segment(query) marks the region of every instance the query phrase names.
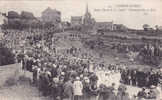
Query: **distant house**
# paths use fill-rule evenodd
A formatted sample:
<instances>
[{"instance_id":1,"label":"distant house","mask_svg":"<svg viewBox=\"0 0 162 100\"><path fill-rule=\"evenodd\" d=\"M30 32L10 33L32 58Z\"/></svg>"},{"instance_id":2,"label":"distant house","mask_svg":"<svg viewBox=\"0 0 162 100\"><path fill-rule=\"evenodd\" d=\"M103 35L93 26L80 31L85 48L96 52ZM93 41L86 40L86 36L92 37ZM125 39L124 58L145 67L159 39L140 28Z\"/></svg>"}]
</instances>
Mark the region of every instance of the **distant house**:
<instances>
[{"instance_id":1,"label":"distant house","mask_svg":"<svg viewBox=\"0 0 162 100\"><path fill-rule=\"evenodd\" d=\"M94 28L97 30L109 31L108 30L110 31L113 30L113 22L96 22Z\"/></svg>"},{"instance_id":2,"label":"distant house","mask_svg":"<svg viewBox=\"0 0 162 100\"><path fill-rule=\"evenodd\" d=\"M61 22L61 12L55 9L51 9L49 6L47 9L42 12L42 16L41 17L43 22L46 23L51 23L52 21L53 24L57 24Z\"/></svg>"},{"instance_id":3,"label":"distant house","mask_svg":"<svg viewBox=\"0 0 162 100\"><path fill-rule=\"evenodd\" d=\"M82 16L72 16L71 19L71 25L74 26L82 25Z\"/></svg>"},{"instance_id":4,"label":"distant house","mask_svg":"<svg viewBox=\"0 0 162 100\"><path fill-rule=\"evenodd\" d=\"M129 29L125 26L126 25L121 24L114 24L113 26L113 30L118 31L125 31Z\"/></svg>"},{"instance_id":5,"label":"distant house","mask_svg":"<svg viewBox=\"0 0 162 100\"><path fill-rule=\"evenodd\" d=\"M33 13L25 11L22 11L21 14L21 19L26 19L31 20L36 19L33 14Z\"/></svg>"},{"instance_id":6,"label":"distant house","mask_svg":"<svg viewBox=\"0 0 162 100\"><path fill-rule=\"evenodd\" d=\"M162 30L162 26L159 26L158 28L161 32Z\"/></svg>"},{"instance_id":7,"label":"distant house","mask_svg":"<svg viewBox=\"0 0 162 100\"><path fill-rule=\"evenodd\" d=\"M15 11L9 11L7 15L7 18L10 19L20 19L21 17L22 16Z\"/></svg>"},{"instance_id":8,"label":"distant house","mask_svg":"<svg viewBox=\"0 0 162 100\"><path fill-rule=\"evenodd\" d=\"M82 26L82 16L72 16L71 19L71 28L73 29L80 30Z\"/></svg>"}]
</instances>

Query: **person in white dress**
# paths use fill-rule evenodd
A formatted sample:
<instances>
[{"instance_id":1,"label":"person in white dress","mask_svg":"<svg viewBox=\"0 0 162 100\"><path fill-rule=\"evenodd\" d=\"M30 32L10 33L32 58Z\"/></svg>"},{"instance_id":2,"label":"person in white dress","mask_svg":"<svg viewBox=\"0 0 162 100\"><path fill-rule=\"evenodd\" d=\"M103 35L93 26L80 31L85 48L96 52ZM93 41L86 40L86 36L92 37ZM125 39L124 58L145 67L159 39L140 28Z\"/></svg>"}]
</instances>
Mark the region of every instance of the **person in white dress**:
<instances>
[{"instance_id":1,"label":"person in white dress","mask_svg":"<svg viewBox=\"0 0 162 100\"><path fill-rule=\"evenodd\" d=\"M83 96L82 89L83 91L83 86L82 82L81 82L79 77L76 77L76 79L73 84L74 98L74 100L81 100L82 94Z\"/></svg>"},{"instance_id":2,"label":"person in white dress","mask_svg":"<svg viewBox=\"0 0 162 100\"><path fill-rule=\"evenodd\" d=\"M162 90L160 84L158 84L158 86L156 88L158 92L157 96L157 100L162 100Z\"/></svg>"}]
</instances>

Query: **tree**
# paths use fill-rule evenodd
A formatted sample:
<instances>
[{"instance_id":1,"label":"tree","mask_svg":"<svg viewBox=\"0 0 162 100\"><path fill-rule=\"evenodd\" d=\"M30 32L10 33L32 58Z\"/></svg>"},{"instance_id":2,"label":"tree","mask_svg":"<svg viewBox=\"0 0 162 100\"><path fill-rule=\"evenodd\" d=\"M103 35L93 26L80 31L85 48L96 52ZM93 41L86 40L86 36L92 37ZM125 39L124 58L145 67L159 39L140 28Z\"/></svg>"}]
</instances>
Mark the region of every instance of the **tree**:
<instances>
[{"instance_id":1,"label":"tree","mask_svg":"<svg viewBox=\"0 0 162 100\"><path fill-rule=\"evenodd\" d=\"M147 30L151 27L147 24L144 24L143 27L144 31L149 31Z\"/></svg>"},{"instance_id":2,"label":"tree","mask_svg":"<svg viewBox=\"0 0 162 100\"><path fill-rule=\"evenodd\" d=\"M4 46L4 44L0 43L0 66L4 65L13 64L15 62L15 58L14 55L11 50Z\"/></svg>"},{"instance_id":3,"label":"tree","mask_svg":"<svg viewBox=\"0 0 162 100\"><path fill-rule=\"evenodd\" d=\"M157 31L159 30L159 26L157 25L155 25L156 32Z\"/></svg>"}]
</instances>

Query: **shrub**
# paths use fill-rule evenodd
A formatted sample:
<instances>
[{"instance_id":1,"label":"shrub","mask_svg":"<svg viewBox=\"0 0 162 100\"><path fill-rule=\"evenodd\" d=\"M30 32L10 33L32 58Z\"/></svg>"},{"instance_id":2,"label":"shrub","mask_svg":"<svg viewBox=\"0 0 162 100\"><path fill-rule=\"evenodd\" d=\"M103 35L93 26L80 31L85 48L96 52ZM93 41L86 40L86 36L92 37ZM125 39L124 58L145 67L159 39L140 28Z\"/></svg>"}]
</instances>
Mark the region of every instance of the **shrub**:
<instances>
[{"instance_id":1,"label":"shrub","mask_svg":"<svg viewBox=\"0 0 162 100\"><path fill-rule=\"evenodd\" d=\"M2 45L0 45L0 66L4 65L13 64L15 61L15 57L13 53L12 54L11 50L6 47Z\"/></svg>"}]
</instances>

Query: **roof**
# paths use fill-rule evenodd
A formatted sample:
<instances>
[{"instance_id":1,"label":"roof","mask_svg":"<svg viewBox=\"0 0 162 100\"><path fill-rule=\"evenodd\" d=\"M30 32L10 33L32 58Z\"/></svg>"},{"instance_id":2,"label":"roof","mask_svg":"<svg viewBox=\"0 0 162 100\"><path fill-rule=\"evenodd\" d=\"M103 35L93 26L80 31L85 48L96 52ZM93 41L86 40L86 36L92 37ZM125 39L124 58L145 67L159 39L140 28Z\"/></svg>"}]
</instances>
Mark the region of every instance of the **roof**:
<instances>
[{"instance_id":1,"label":"roof","mask_svg":"<svg viewBox=\"0 0 162 100\"><path fill-rule=\"evenodd\" d=\"M43 11L42 14L52 12L56 12L61 14L61 12L55 9L52 9L49 7Z\"/></svg>"},{"instance_id":2,"label":"roof","mask_svg":"<svg viewBox=\"0 0 162 100\"><path fill-rule=\"evenodd\" d=\"M112 22L96 22L96 24L112 24L114 22L110 21Z\"/></svg>"},{"instance_id":3,"label":"roof","mask_svg":"<svg viewBox=\"0 0 162 100\"><path fill-rule=\"evenodd\" d=\"M82 16L71 16L71 20L81 20L82 18Z\"/></svg>"},{"instance_id":4,"label":"roof","mask_svg":"<svg viewBox=\"0 0 162 100\"><path fill-rule=\"evenodd\" d=\"M95 25L95 27L103 27L112 26L113 24L113 22L96 22Z\"/></svg>"}]
</instances>

